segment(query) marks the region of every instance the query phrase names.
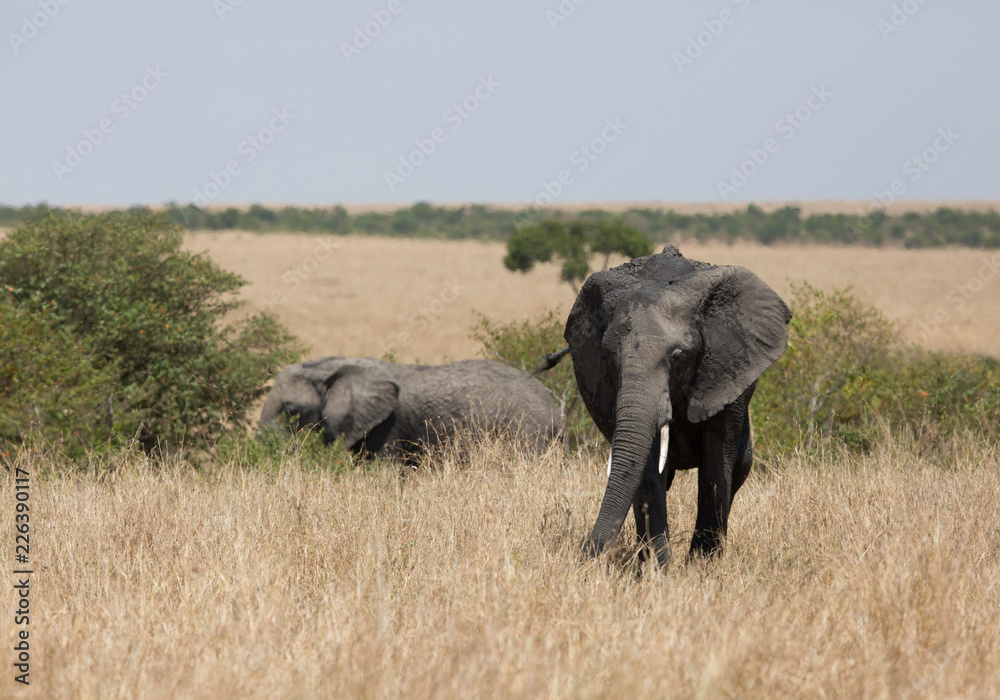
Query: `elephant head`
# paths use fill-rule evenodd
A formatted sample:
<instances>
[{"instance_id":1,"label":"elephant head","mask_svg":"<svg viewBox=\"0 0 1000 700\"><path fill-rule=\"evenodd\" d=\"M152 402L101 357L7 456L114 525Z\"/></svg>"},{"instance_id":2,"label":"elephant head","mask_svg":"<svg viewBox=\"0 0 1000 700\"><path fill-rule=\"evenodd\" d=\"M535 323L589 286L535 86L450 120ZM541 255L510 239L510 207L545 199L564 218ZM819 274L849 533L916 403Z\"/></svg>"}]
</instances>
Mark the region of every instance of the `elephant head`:
<instances>
[{"instance_id":1,"label":"elephant head","mask_svg":"<svg viewBox=\"0 0 1000 700\"><path fill-rule=\"evenodd\" d=\"M784 349L791 312L781 298L758 277L742 267L713 266L688 260L670 245L661 254L638 259L608 271L592 275L582 287L568 319L565 331L581 395L600 430L612 444L607 486L598 518L585 545L585 553L596 556L618 533L643 479L647 463L657 463L662 473L671 432L696 435L710 419L747 392Z\"/></svg>"},{"instance_id":2,"label":"elephant head","mask_svg":"<svg viewBox=\"0 0 1000 700\"><path fill-rule=\"evenodd\" d=\"M322 428L326 442L331 442L343 435L345 445L357 449L365 437L376 427L388 419L395 409L400 389L399 385L375 360L338 358L334 357L288 366L279 373L265 402L258 431L281 430L286 416L297 416L296 429Z\"/></svg>"}]
</instances>

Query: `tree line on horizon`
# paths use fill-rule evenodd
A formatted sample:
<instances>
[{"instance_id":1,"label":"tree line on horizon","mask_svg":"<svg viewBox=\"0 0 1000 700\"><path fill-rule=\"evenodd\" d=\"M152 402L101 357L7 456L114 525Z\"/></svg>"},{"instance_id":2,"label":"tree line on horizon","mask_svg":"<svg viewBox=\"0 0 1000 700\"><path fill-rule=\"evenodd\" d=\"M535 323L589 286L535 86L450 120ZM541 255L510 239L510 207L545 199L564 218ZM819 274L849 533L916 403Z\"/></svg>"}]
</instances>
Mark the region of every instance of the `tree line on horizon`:
<instances>
[{"instance_id":1,"label":"tree line on horizon","mask_svg":"<svg viewBox=\"0 0 1000 700\"><path fill-rule=\"evenodd\" d=\"M578 212L553 209L526 208L518 211L478 204L456 207L437 206L422 201L411 206L389 211L372 211L351 215L343 206L323 207L288 206L272 208L258 204L245 208L202 208L192 205L166 204L162 211L172 223L186 230L243 230L259 232L304 232L341 235L352 233L383 236L505 241L518 232L546 221L564 222L581 221L596 225L618 222L638 230L656 243L679 243L686 240L731 242L750 241L765 244L812 243L920 248L959 245L974 248L1000 248L1000 216L995 209L985 212L945 207L926 213L910 212L892 216L879 209L867 214L814 214L803 218L800 208L789 205L768 213L755 204L731 212L686 214L670 209L635 207L619 213L595 208ZM53 207L43 203L18 207L0 205L0 226L15 227L43 219L50 213L58 215L80 214L76 209ZM150 211L149 207L135 206L121 211L133 214Z\"/></svg>"}]
</instances>

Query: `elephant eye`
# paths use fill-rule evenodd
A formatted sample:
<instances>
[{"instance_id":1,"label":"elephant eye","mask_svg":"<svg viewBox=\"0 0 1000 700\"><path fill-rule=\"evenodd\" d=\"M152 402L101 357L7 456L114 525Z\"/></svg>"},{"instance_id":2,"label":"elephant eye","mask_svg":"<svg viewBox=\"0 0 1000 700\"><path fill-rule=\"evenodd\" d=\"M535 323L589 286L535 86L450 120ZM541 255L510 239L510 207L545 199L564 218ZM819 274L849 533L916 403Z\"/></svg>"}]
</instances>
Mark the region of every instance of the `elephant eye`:
<instances>
[{"instance_id":1,"label":"elephant eye","mask_svg":"<svg viewBox=\"0 0 1000 700\"><path fill-rule=\"evenodd\" d=\"M671 354L671 361L675 361L682 357L684 353L683 349L678 348L673 350Z\"/></svg>"}]
</instances>

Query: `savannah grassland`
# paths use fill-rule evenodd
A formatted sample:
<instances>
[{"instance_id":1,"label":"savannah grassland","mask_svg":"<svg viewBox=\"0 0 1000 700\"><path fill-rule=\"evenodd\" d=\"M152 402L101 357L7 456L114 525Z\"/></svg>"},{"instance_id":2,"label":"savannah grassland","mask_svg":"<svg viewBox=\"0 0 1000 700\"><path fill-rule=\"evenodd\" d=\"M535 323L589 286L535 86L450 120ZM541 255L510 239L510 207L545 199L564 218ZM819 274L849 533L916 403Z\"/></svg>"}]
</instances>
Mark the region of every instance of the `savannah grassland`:
<instances>
[{"instance_id":1,"label":"savannah grassland","mask_svg":"<svg viewBox=\"0 0 1000 700\"><path fill-rule=\"evenodd\" d=\"M312 348L310 358L332 355L381 357L391 349L399 361L436 363L475 356L481 347L469 334L480 313L502 322L536 316L553 307L567 314L576 296L570 286L560 281L555 265L541 265L526 275L507 271L502 264L505 247L500 243L350 236L283 235L226 232L190 234L187 239L190 250L207 253L218 263L252 281L244 293L251 309L267 308ZM911 250L850 247L731 245L686 243L678 246L687 258L748 267L787 299L791 284L806 282L825 290L851 286L861 300L874 305L899 324L904 337L929 349L965 351L1000 357L1000 251L955 248Z\"/></svg>"},{"instance_id":2,"label":"savannah grassland","mask_svg":"<svg viewBox=\"0 0 1000 700\"><path fill-rule=\"evenodd\" d=\"M438 453L410 474L391 467L334 474L302 466L294 449L273 469L239 469L222 461L197 471L183 464L150 465L138 457L102 475L60 472L32 452L19 455L20 466L32 470L32 687L22 694L14 690L8 661L0 695L48 698L574 697L827 698L993 698L1000 683L1000 450L965 435L944 468L903 439L887 440L866 456L791 454L767 471L756 470L736 498L726 554L710 562L683 562L694 519L696 474L681 473L667 497L676 564L665 573L637 574L629 518L614 550L596 562L579 564L576 551L596 516L604 486L602 455L551 453L530 459L503 442L485 444L468 459ZM313 348L310 354L384 355L430 362L474 356L479 346L467 336L479 312L501 321L533 316L558 305L565 314L574 296L549 267L518 277L502 269L500 244L348 238L321 261L315 236L192 234L189 244L252 281L245 295L254 309L282 293L272 310ZM988 252L960 250L915 251L686 245L680 249L691 258L749 266L782 293L800 279L825 289L853 284L857 294L900 323L905 336L928 347L1000 354L999 280L994 275L961 305L945 296L977 277ZM5 551L13 551L13 484L5 474L0 505ZM12 615L4 614L1 637L6 660L14 643ZM920 329L941 309L948 320L928 333ZM13 610L12 588L3 588L4 610Z\"/></svg>"}]
</instances>

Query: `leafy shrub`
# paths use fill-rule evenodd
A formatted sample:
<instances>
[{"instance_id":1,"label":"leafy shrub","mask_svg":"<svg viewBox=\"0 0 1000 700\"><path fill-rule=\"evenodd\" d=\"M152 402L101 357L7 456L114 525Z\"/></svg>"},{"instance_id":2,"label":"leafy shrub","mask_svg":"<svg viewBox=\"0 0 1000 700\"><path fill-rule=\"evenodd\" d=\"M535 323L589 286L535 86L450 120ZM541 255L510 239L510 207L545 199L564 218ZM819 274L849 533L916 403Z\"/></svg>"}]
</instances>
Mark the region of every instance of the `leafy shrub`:
<instances>
[{"instance_id":1,"label":"leafy shrub","mask_svg":"<svg viewBox=\"0 0 1000 700\"><path fill-rule=\"evenodd\" d=\"M36 439L57 444L70 456L80 456L109 438L115 428L114 396L116 385L116 369L113 363L101 367L94 355L92 344L85 339L78 338L51 320L46 313L32 313L13 304L7 289L0 293L0 454Z\"/></svg>"},{"instance_id":2,"label":"leafy shrub","mask_svg":"<svg viewBox=\"0 0 1000 700\"><path fill-rule=\"evenodd\" d=\"M857 450L868 450L888 429L893 432L907 431L929 451L946 450L950 439L965 431L974 431L993 441L998 438L997 417L1000 413L1000 362L987 358L931 352L901 343L894 327L876 308L863 304L846 289L825 293L804 284L793 292L792 306L794 317L789 326L789 343L784 355L761 377L751 408L758 439L766 452L781 452L801 445L813 450L832 441Z\"/></svg>"},{"instance_id":3,"label":"leafy shrub","mask_svg":"<svg viewBox=\"0 0 1000 700\"><path fill-rule=\"evenodd\" d=\"M565 324L563 317L557 310L550 310L537 318L499 324L482 315L472 337L482 344L481 355L486 358L499 360L530 373L542 357L565 346L563 331ZM564 428L568 444L573 447L595 444L601 440L600 434L589 415L579 395L576 384L571 357L567 356L560 364L536 377L550 390L562 407L564 415Z\"/></svg>"},{"instance_id":4,"label":"leafy shrub","mask_svg":"<svg viewBox=\"0 0 1000 700\"><path fill-rule=\"evenodd\" d=\"M240 467L268 470L276 470L287 464L290 459L294 459L304 468L310 471L319 471L336 473L351 469L359 464L371 470L378 466L378 460L361 461L339 440L332 444L326 444L320 431L301 430L285 434L269 431L253 439L243 433L230 432L223 435L216 444L214 456L219 463Z\"/></svg>"},{"instance_id":5,"label":"leafy shrub","mask_svg":"<svg viewBox=\"0 0 1000 700\"><path fill-rule=\"evenodd\" d=\"M115 400L129 410L115 417L115 431L120 440L135 435L148 452L159 446L207 445L225 425L239 426L248 423L247 408L265 392L264 384L279 367L297 360L301 351L293 337L269 315L262 314L224 325L221 319L241 305L234 293L246 283L237 275L222 270L206 257L183 251L181 232L161 217L142 212L78 217L48 217L17 230L0 243L0 282L20 309L46 314L48 322L90 347L94 368L115 373Z\"/></svg>"},{"instance_id":6,"label":"leafy shrub","mask_svg":"<svg viewBox=\"0 0 1000 700\"><path fill-rule=\"evenodd\" d=\"M858 407L856 416L847 416L840 421L839 430L846 441L861 430L848 424L847 418L862 428L865 438L860 444L867 446L877 431L877 424L883 421L898 430L906 430L929 454L948 451L954 438L970 431L989 441L998 440L998 419L1000 415L1000 360L969 355L939 353L908 347L874 364L853 386L854 394L850 399Z\"/></svg>"},{"instance_id":7,"label":"leafy shrub","mask_svg":"<svg viewBox=\"0 0 1000 700\"><path fill-rule=\"evenodd\" d=\"M846 290L837 290L829 295L805 284L793 290L792 304L793 318L789 325L789 341L784 353L759 382L752 405L757 426L768 439L789 446L821 437L831 437L838 418L842 422L858 409L850 400L856 394L854 382L870 368L876 359L885 355L894 341L893 325L875 308L864 305Z\"/></svg>"}]
</instances>

